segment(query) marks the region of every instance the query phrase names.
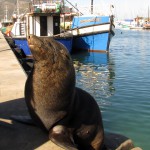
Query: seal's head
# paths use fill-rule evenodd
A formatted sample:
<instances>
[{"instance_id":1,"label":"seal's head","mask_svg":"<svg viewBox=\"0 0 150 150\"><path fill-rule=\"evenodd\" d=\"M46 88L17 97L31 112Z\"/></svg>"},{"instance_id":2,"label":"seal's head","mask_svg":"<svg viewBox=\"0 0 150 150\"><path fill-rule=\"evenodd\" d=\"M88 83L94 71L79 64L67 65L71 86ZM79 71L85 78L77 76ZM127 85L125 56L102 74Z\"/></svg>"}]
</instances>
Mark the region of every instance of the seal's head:
<instances>
[{"instance_id":1,"label":"seal's head","mask_svg":"<svg viewBox=\"0 0 150 150\"><path fill-rule=\"evenodd\" d=\"M50 37L38 37L34 35L31 35L27 38L29 46L32 53L33 57L35 61L45 61L43 60L47 61L47 60L51 62L51 63L55 63L55 61L60 60L66 60L66 57L70 59L70 56L67 50L63 45L52 38ZM59 58L62 57L61 59Z\"/></svg>"}]
</instances>

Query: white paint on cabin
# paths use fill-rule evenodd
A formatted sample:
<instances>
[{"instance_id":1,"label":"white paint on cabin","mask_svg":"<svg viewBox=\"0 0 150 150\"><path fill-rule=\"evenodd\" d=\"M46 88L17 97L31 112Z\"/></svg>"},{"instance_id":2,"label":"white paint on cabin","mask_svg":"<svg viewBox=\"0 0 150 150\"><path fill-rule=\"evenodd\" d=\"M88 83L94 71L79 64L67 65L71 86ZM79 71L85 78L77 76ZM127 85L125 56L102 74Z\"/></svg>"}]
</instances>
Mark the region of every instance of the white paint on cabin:
<instances>
[{"instance_id":1,"label":"white paint on cabin","mask_svg":"<svg viewBox=\"0 0 150 150\"><path fill-rule=\"evenodd\" d=\"M15 22L13 26L11 31L11 35L12 37L17 36L18 37L22 36L26 36L26 32L25 29L26 31L26 26L24 22L22 22L18 21L20 22Z\"/></svg>"},{"instance_id":2,"label":"white paint on cabin","mask_svg":"<svg viewBox=\"0 0 150 150\"><path fill-rule=\"evenodd\" d=\"M34 30L35 28L34 35L39 36L40 36L40 17L39 16L35 16L34 19L34 25L33 23L34 27L33 26Z\"/></svg>"},{"instance_id":3,"label":"white paint on cabin","mask_svg":"<svg viewBox=\"0 0 150 150\"><path fill-rule=\"evenodd\" d=\"M29 34L33 34L37 36L41 36L40 33L40 16L29 16ZM52 36L54 32L53 27L53 16L47 16L47 34L48 36Z\"/></svg>"},{"instance_id":4,"label":"white paint on cabin","mask_svg":"<svg viewBox=\"0 0 150 150\"><path fill-rule=\"evenodd\" d=\"M53 17L52 16L48 16L47 19L47 29L48 27L47 31L48 29L47 33L48 31L48 36L52 36L54 32L53 29Z\"/></svg>"},{"instance_id":5,"label":"white paint on cabin","mask_svg":"<svg viewBox=\"0 0 150 150\"><path fill-rule=\"evenodd\" d=\"M29 16L29 35L32 34L33 34L33 20L32 16Z\"/></svg>"},{"instance_id":6,"label":"white paint on cabin","mask_svg":"<svg viewBox=\"0 0 150 150\"><path fill-rule=\"evenodd\" d=\"M11 33L12 31L11 35L14 36L25 37L31 34L38 36L41 36L41 32L40 29L41 31L40 17L41 17L43 16L38 16L28 15L27 13L25 23L21 22L22 21L16 22L15 23L13 27ZM47 36L53 36L54 32L53 16L47 16ZM55 26L58 26L58 24L59 23L55 22Z\"/></svg>"},{"instance_id":7,"label":"white paint on cabin","mask_svg":"<svg viewBox=\"0 0 150 150\"><path fill-rule=\"evenodd\" d=\"M11 31L11 36L20 36L20 23L16 22L15 21L15 25L14 23L12 30Z\"/></svg>"}]
</instances>

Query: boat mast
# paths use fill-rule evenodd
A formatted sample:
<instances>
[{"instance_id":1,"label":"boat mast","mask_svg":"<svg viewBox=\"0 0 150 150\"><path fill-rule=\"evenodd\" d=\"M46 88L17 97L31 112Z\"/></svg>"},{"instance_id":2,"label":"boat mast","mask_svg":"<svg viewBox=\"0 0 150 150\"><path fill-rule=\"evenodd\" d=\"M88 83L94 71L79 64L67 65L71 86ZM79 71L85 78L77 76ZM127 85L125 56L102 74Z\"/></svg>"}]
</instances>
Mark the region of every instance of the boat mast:
<instances>
[{"instance_id":1,"label":"boat mast","mask_svg":"<svg viewBox=\"0 0 150 150\"><path fill-rule=\"evenodd\" d=\"M149 5L148 7L148 23L149 21Z\"/></svg>"},{"instance_id":2,"label":"boat mast","mask_svg":"<svg viewBox=\"0 0 150 150\"><path fill-rule=\"evenodd\" d=\"M67 0L65 1L67 2L75 9L82 15L83 15L83 13L79 11L80 10L69 1Z\"/></svg>"},{"instance_id":3,"label":"boat mast","mask_svg":"<svg viewBox=\"0 0 150 150\"><path fill-rule=\"evenodd\" d=\"M93 14L93 0L91 0L91 14Z\"/></svg>"},{"instance_id":4,"label":"boat mast","mask_svg":"<svg viewBox=\"0 0 150 150\"><path fill-rule=\"evenodd\" d=\"M7 4L6 7L5 12L4 21L8 21L8 13Z\"/></svg>"},{"instance_id":5,"label":"boat mast","mask_svg":"<svg viewBox=\"0 0 150 150\"><path fill-rule=\"evenodd\" d=\"M20 13L19 10L19 0L17 0L17 15L18 17Z\"/></svg>"},{"instance_id":6,"label":"boat mast","mask_svg":"<svg viewBox=\"0 0 150 150\"><path fill-rule=\"evenodd\" d=\"M19 0L17 0L17 21L20 21L20 17L19 14L20 16L19 7Z\"/></svg>"}]
</instances>

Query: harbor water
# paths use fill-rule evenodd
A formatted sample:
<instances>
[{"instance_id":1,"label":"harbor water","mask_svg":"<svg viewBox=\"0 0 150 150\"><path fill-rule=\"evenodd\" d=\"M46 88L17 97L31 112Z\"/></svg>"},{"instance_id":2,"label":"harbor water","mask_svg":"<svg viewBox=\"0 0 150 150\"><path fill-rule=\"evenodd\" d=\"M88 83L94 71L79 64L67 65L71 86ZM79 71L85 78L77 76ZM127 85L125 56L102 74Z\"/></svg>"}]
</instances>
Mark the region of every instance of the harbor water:
<instances>
[{"instance_id":1,"label":"harbor water","mask_svg":"<svg viewBox=\"0 0 150 150\"><path fill-rule=\"evenodd\" d=\"M150 150L150 141L149 143L150 135L150 30L117 30L116 28L115 35L112 39L110 46L110 50L109 54L87 53L83 53L79 55L73 55L73 58L76 70L76 86L80 87L84 89L90 93L96 100L101 110L103 118L103 122L105 131L109 132L118 133L126 136L132 139L135 145L136 146L140 147L144 150Z\"/></svg>"}]
</instances>

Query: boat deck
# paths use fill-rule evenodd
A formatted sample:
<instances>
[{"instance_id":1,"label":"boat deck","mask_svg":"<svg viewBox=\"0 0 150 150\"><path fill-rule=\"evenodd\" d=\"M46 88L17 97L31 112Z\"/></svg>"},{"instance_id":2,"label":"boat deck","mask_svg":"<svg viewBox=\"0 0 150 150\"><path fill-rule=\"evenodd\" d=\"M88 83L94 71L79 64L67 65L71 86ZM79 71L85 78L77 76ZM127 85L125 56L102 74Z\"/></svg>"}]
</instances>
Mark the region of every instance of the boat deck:
<instances>
[{"instance_id":1,"label":"boat deck","mask_svg":"<svg viewBox=\"0 0 150 150\"><path fill-rule=\"evenodd\" d=\"M27 77L26 74L22 68L12 50L5 39L2 33L0 31L0 149L3 150L31 150L35 149L42 150L46 150L50 149L57 150L61 150L63 149L59 148L51 142L49 141L48 143L48 137L47 133L45 133L40 129L38 127L22 124L18 122L12 121L10 118L11 115L28 115L28 113L25 102L24 101L24 88L25 82Z\"/></svg>"}]
</instances>

